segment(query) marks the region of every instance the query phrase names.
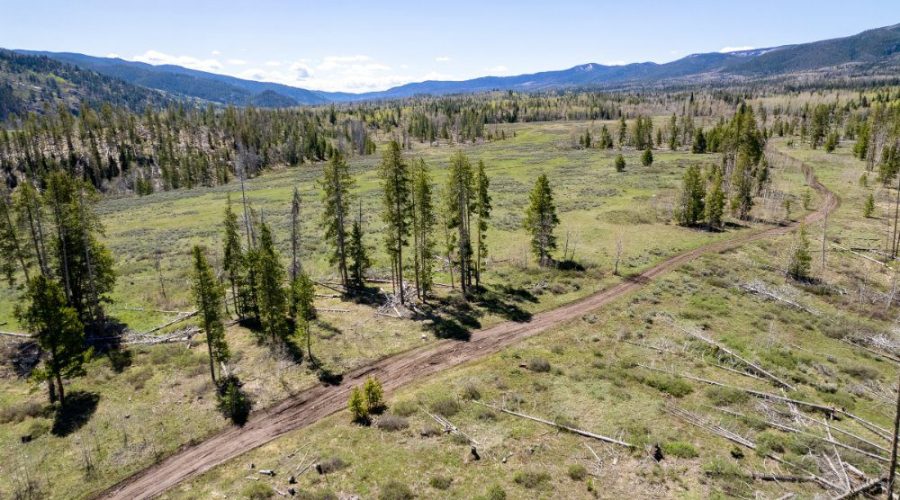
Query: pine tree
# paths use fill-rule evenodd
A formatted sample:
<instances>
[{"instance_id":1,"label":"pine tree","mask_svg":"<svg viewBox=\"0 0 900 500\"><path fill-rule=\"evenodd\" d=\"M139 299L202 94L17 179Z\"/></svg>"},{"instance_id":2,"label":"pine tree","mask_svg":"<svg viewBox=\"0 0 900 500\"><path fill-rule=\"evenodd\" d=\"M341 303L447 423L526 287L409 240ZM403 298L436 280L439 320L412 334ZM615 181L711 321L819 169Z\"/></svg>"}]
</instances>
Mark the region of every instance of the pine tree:
<instances>
[{"instance_id":1,"label":"pine tree","mask_svg":"<svg viewBox=\"0 0 900 500\"><path fill-rule=\"evenodd\" d=\"M678 146L678 133L677 118L674 112L670 118L669 125L668 146L671 151L675 151Z\"/></svg>"},{"instance_id":2,"label":"pine tree","mask_svg":"<svg viewBox=\"0 0 900 500\"><path fill-rule=\"evenodd\" d=\"M403 247L408 245L412 215L411 182L411 177L408 164L403 160L399 143L391 140L384 154L379 169L379 176L382 182L383 202L383 218L386 225L385 238L386 249L392 263L392 273L401 303L405 303L403 277Z\"/></svg>"},{"instance_id":3,"label":"pine tree","mask_svg":"<svg viewBox=\"0 0 900 500\"><path fill-rule=\"evenodd\" d=\"M467 157L461 152L457 151L451 158L450 167L447 180L446 199L449 229L456 229L456 242L458 246L457 262L460 273L460 283L463 295L467 296L468 288L472 281L472 255L470 224L470 219L474 209L473 175L471 165Z\"/></svg>"},{"instance_id":4,"label":"pine tree","mask_svg":"<svg viewBox=\"0 0 900 500\"><path fill-rule=\"evenodd\" d=\"M702 128L697 128L695 132L691 148L693 154L702 154L706 152L707 147L707 143L706 138L703 132Z\"/></svg>"},{"instance_id":5,"label":"pine tree","mask_svg":"<svg viewBox=\"0 0 900 500\"><path fill-rule=\"evenodd\" d=\"M288 332L288 327L286 319L287 307L287 298L283 284L285 280L284 272L274 244L273 236L267 224L261 222L258 252L259 254L256 264L256 275L259 282L258 289L258 296L261 326L264 333L268 338L273 347L286 339Z\"/></svg>"},{"instance_id":6,"label":"pine tree","mask_svg":"<svg viewBox=\"0 0 900 500\"><path fill-rule=\"evenodd\" d=\"M224 292L205 256L203 250L200 246L194 246L193 251L193 258L194 262L192 291L205 334L208 351L209 366L212 382L216 385L217 379L215 367L217 364L221 366L228 360L230 356L225 337L222 308Z\"/></svg>"},{"instance_id":7,"label":"pine tree","mask_svg":"<svg viewBox=\"0 0 900 500\"><path fill-rule=\"evenodd\" d=\"M486 240L486 233L491 212L491 199L489 191L489 186L490 182L485 172L485 166L483 161L479 160L475 175L475 199L474 199L476 223L476 245L475 278L476 287L480 286L480 278L488 251Z\"/></svg>"},{"instance_id":8,"label":"pine tree","mask_svg":"<svg viewBox=\"0 0 900 500\"><path fill-rule=\"evenodd\" d=\"M298 275L301 270L300 255L301 219L300 221L301 209L301 197L298 189L295 185L293 192L291 207L291 259L291 281L296 280Z\"/></svg>"},{"instance_id":9,"label":"pine tree","mask_svg":"<svg viewBox=\"0 0 900 500\"><path fill-rule=\"evenodd\" d=\"M870 192L866 199L866 201L863 209L863 213L864 217L869 218L874 214L875 208L875 202L873 194Z\"/></svg>"},{"instance_id":10,"label":"pine tree","mask_svg":"<svg viewBox=\"0 0 900 500\"><path fill-rule=\"evenodd\" d=\"M542 266L548 265L552 260L549 253L557 247L556 238L552 233L559 222L553 200L552 190L546 174L541 174L536 181L529 198L530 203L527 209L524 224L525 229L531 234L531 243L532 249Z\"/></svg>"},{"instance_id":11,"label":"pine tree","mask_svg":"<svg viewBox=\"0 0 900 500\"><path fill-rule=\"evenodd\" d=\"M626 167L624 156L622 154L618 154L614 160L614 165L616 172L624 172Z\"/></svg>"},{"instance_id":12,"label":"pine tree","mask_svg":"<svg viewBox=\"0 0 900 500\"><path fill-rule=\"evenodd\" d=\"M0 183L0 270L6 277L9 286L15 286L15 273L17 266L23 272L26 283L30 281L29 262L24 241L20 241L19 228L15 221L13 205L5 186Z\"/></svg>"},{"instance_id":13,"label":"pine tree","mask_svg":"<svg viewBox=\"0 0 900 500\"><path fill-rule=\"evenodd\" d=\"M311 326L312 322L317 316L317 312L314 304L315 296L315 288L313 282L306 273L300 270L296 277L292 282L291 287L291 306L298 329L302 329L307 341L307 352L311 363L314 359L311 351Z\"/></svg>"},{"instance_id":14,"label":"pine tree","mask_svg":"<svg viewBox=\"0 0 900 500\"><path fill-rule=\"evenodd\" d=\"M362 210L360 205L359 216L353 223L350 238L347 244L347 250L350 261L349 280L349 289L357 291L364 289L365 283L365 274L371 265L367 250L363 241L362 218Z\"/></svg>"},{"instance_id":15,"label":"pine tree","mask_svg":"<svg viewBox=\"0 0 900 500\"><path fill-rule=\"evenodd\" d=\"M36 374L40 378L48 380L52 385L55 380L55 388L50 392L58 394L60 403L65 406L65 393L62 379L82 374L84 361L90 357L90 350L85 347L84 327L75 308L69 306L62 288L57 282L43 275L38 275L29 282L25 296L26 307L17 307L16 314L17 318L27 330L33 334L39 346L48 355L43 370Z\"/></svg>"},{"instance_id":16,"label":"pine tree","mask_svg":"<svg viewBox=\"0 0 900 500\"><path fill-rule=\"evenodd\" d=\"M750 156L742 151L738 156L733 170L731 183L733 192L731 203L732 210L736 216L742 220L746 220L753 205L753 179L751 171Z\"/></svg>"},{"instance_id":17,"label":"pine tree","mask_svg":"<svg viewBox=\"0 0 900 500\"><path fill-rule=\"evenodd\" d=\"M352 198L350 192L353 186L353 180L350 175L347 164L340 153L335 152L323 170L323 177L320 183L323 193L323 223L325 230L325 236L333 247L330 257L330 263L338 265L338 269L342 283L346 289L350 290L350 285L347 264L347 236L346 232Z\"/></svg>"},{"instance_id":18,"label":"pine tree","mask_svg":"<svg viewBox=\"0 0 900 500\"><path fill-rule=\"evenodd\" d=\"M703 219L705 212L705 188L698 165L691 165L685 172L683 179L683 185L675 215L679 224L685 226L693 226Z\"/></svg>"},{"instance_id":19,"label":"pine tree","mask_svg":"<svg viewBox=\"0 0 900 500\"><path fill-rule=\"evenodd\" d=\"M384 401L384 394L383 387L380 381L373 377L367 377L362 389L366 407L369 413L381 413L386 409L386 405Z\"/></svg>"},{"instance_id":20,"label":"pine tree","mask_svg":"<svg viewBox=\"0 0 900 500\"><path fill-rule=\"evenodd\" d=\"M242 248L239 223L236 215L232 208L231 198L229 193L227 200L224 222L223 255L223 268L226 274L232 290L232 300L234 305L235 313L242 318L244 317L244 308L239 301L239 296L238 289L242 282L244 258Z\"/></svg>"},{"instance_id":21,"label":"pine tree","mask_svg":"<svg viewBox=\"0 0 900 500\"><path fill-rule=\"evenodd\" d=\"M368 410L362 390L358 387L354 387L351 391L348 403L348 408L351 414L353 423L366 424L369 422L369 417Z\"/></svg>"},{"instance_id":22,"label":"pine tree","mask_svg":"<svg viewBox=\"0 0 900 500\"><path fill-rule=\"evenodd\" d=\"M649 146L643 151L641 161L642 165L646 167L652 165L654 160L652 151Z\"/></svg>"},{"instance_id":23,"label":"pine tree","mask_svg":"<svg viewBox=\"0 0 900 500\"><path fill-rule=\"evenodd\" d=\"M710 229L717 229L721 228L723 220L726 197L722 186L723 182L721 171L717 167L714 171L711 184L707 192L705 207L705 220Z\"/></svg>"},{"instance_id":24,"label":"pine tree","mask_svg":"<svg viewBox=\"0 0 900 500\"><path fill-rule=\"evenodd\" d=\"M808 279L812 261L809 249L809 242L805 226L801 226L798 235L797 239L791 253L790 260L788 266L788 275L796 280L803 280Z\"/></svg>"},{"instance_id":25,"label":"pine tree","mask_svg":"<svg viewBox=\"0 0 900 500\"><path fill-rule=\"evenodd\" d=\"M416 284L420 299L425 301L432 288L432 270L434 254L434 244L432 233L436 220L433 203L431 181L426 164L422 159L417 159L414 164L413 173L413 227L415 252L414 257Z\"/></svg>"},{"instance_id":26,"label":"pine tree","mask_svg":"<svg viewBox=\"0 0 900 500\"><path fill-rule=\"evenodd\" d=\"M613 140L606 124L601 127L600 137L598 147L602 149L611 149L613 146Z\"/></svg>"},{"instance_id":27,"label":"pine tree","mask_svg":"<svg viewBox=\"0 0 900 500\"><path fill-rule=\"evenodd\" d=\"M106 294L112 291L115 281L112 256L96 236L103 235L103 228L98 215L87 205L96 201L98 196L90 184L58 170L47 177L47 189L44 195L47 204L51 209L56 235L53 245L57 266L56 273L64 287L68 304L77 311L82 322L91 322L101 319L103 315L101 303L109 300Z\"/></svg>"},{"instance_id":28,"label":"pine tree","mask_svg":"<svg viewBox=\"0 0 900 500\"><path fill-rule=\"evenodd\" d=\"M618 133L618 146L620 150L625 144L627 135L627 126L624 115L620 117Z\"/></svg>"}]
</instances>

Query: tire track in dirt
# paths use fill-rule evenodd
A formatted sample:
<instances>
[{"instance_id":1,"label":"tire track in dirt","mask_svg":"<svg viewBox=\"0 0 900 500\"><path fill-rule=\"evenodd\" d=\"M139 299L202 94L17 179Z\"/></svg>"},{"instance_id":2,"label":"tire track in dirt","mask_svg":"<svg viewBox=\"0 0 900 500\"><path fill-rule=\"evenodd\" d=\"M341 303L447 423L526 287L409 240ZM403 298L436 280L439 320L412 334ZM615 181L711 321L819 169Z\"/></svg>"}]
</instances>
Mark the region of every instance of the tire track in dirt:
<instances>
[{"instance_id":1,"label":"tire track in dirt","mask_svg":"<svg viewBox=\"0 0 900 500\"><path fill-rule=\"evenodd\" d=\"M458 365L485 357L523 340L580 317L644 286L655 278L705 254L722 252L752 242L785 234L798 227L799 223L793 223L706 245L669 258L640 274L580 300L536 315L527 323L507 322L473 332L469 341L443 340L431 345L391 356L347 373L340 385L330 386L322 385L314 386L251 416L245 426L228 428L199 443L187 446L159 462L133 475L97 496L106 499L141 499L155 497L180 483L294 430L306 427L332 414L345 409L351 388L368 376L374 376L382 380L386 393ZM799 161L809 185L823 196L822 206L801 221L808 224L820 221L839 206L840 199L817 180L811 168Z\"/></svg>"}]
</instances>

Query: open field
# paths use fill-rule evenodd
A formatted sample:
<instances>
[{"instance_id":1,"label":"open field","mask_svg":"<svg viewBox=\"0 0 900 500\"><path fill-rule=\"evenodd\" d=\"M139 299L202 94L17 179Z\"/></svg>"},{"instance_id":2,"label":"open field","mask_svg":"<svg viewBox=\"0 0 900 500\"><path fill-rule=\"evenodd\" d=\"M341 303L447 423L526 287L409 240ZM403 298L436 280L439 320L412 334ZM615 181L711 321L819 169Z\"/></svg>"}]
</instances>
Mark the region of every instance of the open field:
<instances>
[{"instance_id":1,"label":"open field","mask_svg":"<svg viewBox=\"0 0 900 500\"><path fill-rule=\"evenodd\" d=\"M751 397L743 393L659 372L688 375L846 410L884 429L891 427L895 364L842 341L843 336L893 334L893 321L877 312L879 303L868 294L885 293L886 272L870 271L869 292L847 298L847 290L858 283L867 261L844 252L829 252L827 269L815 271L820 287L835 287L831 292L786 281L782 270L795 235L787 234L695 260L608 307L498 353L394 392L383 425L364 427L350 423L345 411L288 435L236 459L167 494L172 498L195 498L294 489L314 499L342 493L373 497L401 484L422 497L495 498L499 489L511 497L566 498L617 497L627 495L697 498L762 496L778 497L791 492L805 496L823 493L821 484L751 480L750 474L800 476L824 460L848 462L870 477L882 472L889 442L847 416L827 423L822 413ZM846 238L860 230L860 202L866 190L844 179L860 176L863 166L840 151L835 155L786 149L786 154L810 161L825 184L842 195L843 204L828 220L836 238ZM483 407L481 402L634 443L635 450L598 442ZM742 364L688 334L696 331L723 344L793 387L782 392L770 382L741 372ZM751 440L758 450L747 449L672 415L672 407L679 407ZM443 433L429 414L441 414L477 443L480 460L473 459L467 437ZM753 294L742 286L757 282L795 305ZM859 451L833 447L822 441L829 432ZM765 420L802 429L808 434L788 433L773 429ZM323 476L308 468L311 463L339 464ZM659 444L665 457L659 464L648 455L654 444ZM255 473L266 469L276 471L274 478ZM827 479L841 481L839 470ZM287 484L296 475L298 484Z\"/></svg>"},{"instance_id":2,"label":"open field","mask_svg":"<svg viewBox=\"0 0 900 500\"><path fill-rule=\"evenodd\" d=\"M450 309L448 318L454 329L374 315L372 307L323 297L316 301L319 308L347 309L350 313L324 313L315 328L314 351L332 373L343 373L392 353L405 351L444 336L509 320L524 321L534 314L583 297L621 281L611 273L616 241L620 234L624 249L620 271L626 275L639 272L674 254L747 231L758 231L764 224L717 233L675 227L668 221L684 167L693 162L716 162L718 157L658 151L653 167L640 167L637 152L625 152L629 168L621 175L612 169L613 152L574 150L572 141L589 123L569 122L509 126L515 136L503 141L463 147L472 159L484 159L491 179L495 208L489 233L490 256L485 282L495 298L477 305L463 316ZM97 358L88 367L88 377L72 379L70 389L84 394L86 419L75 428L48 432L54 423L43 409L45 398L42 388L7 373L0 381L0 400L10 416L0 423L0 446L3 471L0 491L12 491L33 480L47 494L83 495L105 487L189 443L222 428L226 423L215 408L213 387L207 382L202 350L171 346L133 347L125 357ZM190 245L200 242L217 249L226 194L230 191L237 202L236 184L227 187L166 192L145 197L105 200L99 206L120 276L110 313L136 331L143 331L173 318L171 314L136 309L189 310L187 271ZM271 173L247 182L248 196L275 228L281 248L286 250L288 200L295 182L299 184L304 200L304 266L321 282L331 278L317 224L321 208L315 181L319 169L305 166ZM256 343L250 332L235 325L228 330L228 341L236 355L233 364L258 410L316 383L316 374L305 366L286 361ZM569 230L576 261L585 266L586 272L542 270L531 261L521 223L524 198L535 176L545 171L553 182L562 223L559 229L561 247ZM374 158L352 163L365 215L374 213L378 205ZM798 169L775 170L773 188L798 199L805 189ZM440 186L451 148L415 146L414 153L426 158ZM386 264L378 236L383 223L369 215L366 222L377 268ZM1 301L3 329L18 329L10 313L13 300ZM781 218L777 208L759 207L759 217ZM160 251L162 286L152 256ZM19 443L22 435L33 435L34 443ZM449 275L439 275L436 281L449 283ZM16 339L2 339L11 347Z\"/></svg>"}]
</instances>

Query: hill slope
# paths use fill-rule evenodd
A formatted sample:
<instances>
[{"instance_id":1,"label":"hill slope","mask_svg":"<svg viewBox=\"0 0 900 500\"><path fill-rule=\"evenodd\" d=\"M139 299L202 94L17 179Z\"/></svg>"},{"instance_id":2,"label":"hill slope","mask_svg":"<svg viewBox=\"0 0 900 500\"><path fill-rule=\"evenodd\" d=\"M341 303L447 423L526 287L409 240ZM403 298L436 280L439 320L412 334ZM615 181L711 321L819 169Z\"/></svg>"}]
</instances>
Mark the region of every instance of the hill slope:
<instances>
[{"instance_id":1,"label":"hill slope","mask_svg":"<svg viewBox=\"0 0 900 500\"><path fill-rule=\"evenodd\" d=\"M61 53L30 51L19 51L28 54L43 55L134 84L145 87L222 104L249 105L272 107L284 107L302 104L321 104L327 100L317 93L307 90L274 83L252 81L229 76L195 70L173 65L155 65L112 58L97 57L74 53Z\"/></svg>"},{"instance_id":2,"label":"hill slope","mask_svg":"<svg viewBox=\"0 0 900 500\"><path fill-rule=\"evenodd\" d=\"M354 101L403 98L423 94L440 95L498 90L534 91L581 87L612 88L668 84L737 82L790 77L801 73L820 72L827 76L896 75L900 64L900 24L869 30L852 36L808 43L727 53L697 53L665 64L647 62L613 66L591 63L561 70L511 76L487 76L463 81L428 81L405 84L382 91L357 94L342 92L320 92L273 83L248 80L169 65L156 66L114 58L93 57L82 54L20 51L25 54L42 55L147 88L221 104L252 105L266 107L283 107Z\"/></svg>"},{"instance_id":3,"label":"hill slope","mask_svg":"<svg viewBox=\"0 0 900 500\"><path fill-rule=\"evenodd\" d=\"M134 111L141 111L148 105L161 106L173 101L162 93L137 86L47 57L23 54L0 49L0 122L13 114L21 116L29 112L39 112L47 106L55 107L62 104L71 109L77 109L82 101L94 105L105 102L130 108Z\"/></svg>"}]
</instances>

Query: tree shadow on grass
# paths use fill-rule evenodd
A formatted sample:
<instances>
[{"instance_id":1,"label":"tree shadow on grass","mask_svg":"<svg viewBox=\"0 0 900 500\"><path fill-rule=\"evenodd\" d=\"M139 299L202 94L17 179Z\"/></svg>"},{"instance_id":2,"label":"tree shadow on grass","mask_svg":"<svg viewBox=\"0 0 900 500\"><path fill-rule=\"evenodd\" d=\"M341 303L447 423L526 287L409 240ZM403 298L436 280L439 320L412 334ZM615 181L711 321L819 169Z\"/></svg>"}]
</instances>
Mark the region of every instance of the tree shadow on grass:
<instances>
[{"instance_id":1,"label":"tree shadow on grass","mask_svg":"<svg viewBox=\"0 0 900 500\"><path fill-rule=\"evenodd\" d=\"M107 356L114 372L121 373L131 365L133 355L123 340L128 326L112 317L106 317L99 321L89 324L86 328L86 342L94 348L95 352Z\"/></svg>"},{"instance_id":2,"label":"tree shadow on grass","mask_svg":"<svg viewBox=\"0 0 900 500\"><path fill-rule=\"evenodd\" d=\"M471 330L480 328L481 324L477 317L478 313L469 302L465 301L461 296L452 296L435 299L422 307L424 318L429 321L424 326L438 338L468 341L471 337Z\"/></svg>"},{"instance_id":3,"label":"tree shadow on grass","mask_svg":"<svg viewBox=\"0 0 900 500\"><path fill-rule=\"evenodd\" d=\"M82 391L74 391L66 394L65 405L58 408L54 416L54 420L52 428L52 432L55 436L64 437L79 429L88 422L96 410L100 398L99 394Z\"/></svg>"},{"instance_id":4,"label":"tree shadow on grass","mask_svg":"<svg viewBox=\"0 0 900 500\"><path fill-rule=\"evenodd\" d=\"M526 322L532 319L532 313L520 307L517 303L526 302L537 302L537 298L527 290L500 285L495 291L485 287L480 289L475 297L475 303L490 313L496 314L510 321L519 322Z\"/></svg>"}]
</instances>

